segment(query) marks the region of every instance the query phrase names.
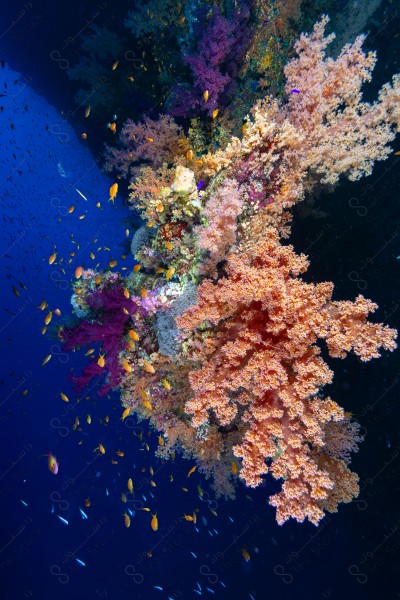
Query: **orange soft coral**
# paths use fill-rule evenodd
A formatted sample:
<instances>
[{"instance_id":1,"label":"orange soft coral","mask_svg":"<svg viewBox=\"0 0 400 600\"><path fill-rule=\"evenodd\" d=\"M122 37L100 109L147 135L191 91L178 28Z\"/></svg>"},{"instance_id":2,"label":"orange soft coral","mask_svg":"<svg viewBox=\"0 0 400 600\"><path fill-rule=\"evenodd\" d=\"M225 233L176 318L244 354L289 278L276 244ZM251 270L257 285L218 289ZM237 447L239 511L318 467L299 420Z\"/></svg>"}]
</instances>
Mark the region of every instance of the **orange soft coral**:
<instances>
[{"instance_id":1,"label":"orange soft coral","mask_svg":"<svg viewBox=\"0 0 400 600\"><path fill-rule=\"evenodd\" d=\"M270 500L278 510L278 523L292 516L301 522L307 516L315 525L322 518L324 506L328 511L344 498L331 471L348 471L346 465L324 456L324 427L331 421L345 420L344 411L330 398L323 399L318 395L321 388L332 381L332 372L320 355L320 349L316 344L318 338L326 339L331 356L342 357L352 349L363 361L378 356L380 347L392 351L395 347L395 331L386 326L366 322L367 314L376 307L360 295L354 303L331 301L332 283L308 284L297 277L308 267L307 258L295 254L291 246L282 246L276 231L271 228L265 232L265 238L247 253L227 255L226 276L215 284L205 279L199 288L197 303L177 319L186 337L186 349L195 367L188 376L194 396L186 402L185 411L192 415L192 425L197 428L211 421L226 426L239 422L248 424L240 442L233 448L234 454L242 459L241 476L249 486L256 487L269 469L275 478L285 480L282 491ZM349 489L356 493L356 476L349 471Z\"/></svg>"}]
</instances>

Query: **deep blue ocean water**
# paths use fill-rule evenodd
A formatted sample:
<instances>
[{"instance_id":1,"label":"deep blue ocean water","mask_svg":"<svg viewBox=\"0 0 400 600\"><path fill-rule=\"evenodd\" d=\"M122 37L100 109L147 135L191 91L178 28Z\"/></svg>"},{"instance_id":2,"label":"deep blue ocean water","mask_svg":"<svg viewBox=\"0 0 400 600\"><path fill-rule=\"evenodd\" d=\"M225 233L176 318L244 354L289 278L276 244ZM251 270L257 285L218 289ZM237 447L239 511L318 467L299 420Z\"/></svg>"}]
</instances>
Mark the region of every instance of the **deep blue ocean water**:
<instances>
[{"instance_id":1,"label":"deep blue ocean water","mask_svg":"<svg viewBox=\"0 0 400 600\"><path fill-rule=\"evenodd\" d=\"M329 362L336 374L328 392L358 419L366 439L351 463L360 476L361 497L323 520L319 526L290 522L279 528L267 500L272 484L252 491L239 486L236 501L214 501L208 483L195 473L188 481L190 462L177 458L174 464L161 465L149 452L143 452L137 438L141 430L152 451L157 447L157 436L131 418L121 424L119 395L99 399L92 388L78 402L69 378L72 369L79 373L84 365L83 352L64 354L57 336L55 315L46 335L41 335L45 313L36 307L45 299L51 310L60 309L63 318L71 314L70 287L77 265L106 267L111 258L132 269L133 257L119 258L127 250L125 229L137 226L124 201L127 194L123 187L115 205L107 201L113 180L101 171L101 144L107 139L102 131L92 133L99 143L89 146L79 137L84 125L82 109L77 110L73 100L75 89L51 52L62 47L62 40L78 32L100 3L32 2L5 8L0 17L0 58L6 62L0 69L0 250L1 258L0 337L1 359L0 392L1 455L0 466L0 597L5 600L29 598L44 600L123 598L134 600L212 598L217 600L322 599L351 599L400 598L397 563L400 552L399 360L397 352L365 365L353 357ZM296 208L291 241L298 251L310 255L309 281L334 281L336 299L349 299L362 292L380 305L375 319L395 326L399 324L400 232L400 157L394 157L376 166L372 176L318 197L316 206L325 216L305 215ZM377 69L377 88L399 69L393 37L388 41L377 23L373 45L383 55ZM129 529L124 527L124 505L120 499L128 478L134 478L137 494L147 498L130 509L135 512ZM52 450L61 464L57 477L48 472L46 454ZM201 510L196 532L192 524L178 518L197 507ZM150 530L151 513L138 510L145 505L159 514L159 532ZM110 23L121 18L113 5L103 8ZM157 474L157 488L150 488L146 474L151 465ZM119 448L126 454L116 466L109 461ZM93 451L102 442L107 454L98 457ZM57 262L49 266L48 257L57 251ZM252 560L244 561L242 547L248 550ZM72 400L67 404L59 398L62 391ZM202 501L197 494L197 484L205 491ZM42 368L42 360L50 353L53 358ZM71 429L78 416L81 431ZM80 507L89 517L83 520Z\"/></svg>"}]
</instances>

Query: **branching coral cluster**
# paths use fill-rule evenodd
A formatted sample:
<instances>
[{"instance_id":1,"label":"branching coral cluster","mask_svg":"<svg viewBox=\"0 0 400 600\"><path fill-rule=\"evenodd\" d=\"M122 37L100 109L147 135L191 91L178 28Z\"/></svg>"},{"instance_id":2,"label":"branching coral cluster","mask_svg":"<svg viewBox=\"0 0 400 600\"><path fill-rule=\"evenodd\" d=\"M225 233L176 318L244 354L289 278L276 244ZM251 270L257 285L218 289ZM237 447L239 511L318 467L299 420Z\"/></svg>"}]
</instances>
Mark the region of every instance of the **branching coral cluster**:
<instances>
[{"instance_id":1,"label":"branching coral cluster","mask_svg":"<svg viewBox=\"0 0 400 600\"><path fill-rule=\"evenodd\" d=\"M325 57L325 49L333 37L323 35L328 18L324 16L310 35L302 35L296 46L297 56L285 67L287 103L268 97L259 101L246 119L241 138L232 138L225 147L201 154L169 116L140 124L126 123L118 150L109 149L107 167L132 175L138 166L142 169L131 182L131 203L146 222L132 242L138 264L127 278L103 273L87 276L80 294L80 310L88 311L85 322L63 332L69 348L93 341L102 345L106 368L111 371L107 386L121 389L123 404L164 434L159 454L166 459L176 448L197 460L201 473L213 477L216 492L232 498L236 477L255 488L268 473L283 483L280 491L269 498L281 524L291 517L300 522L307 518L316 525L327 511L336 511L339 502L348 502L358 494L358 476L349 469L350 453L356 451L361 440L357 423L332 399L321 394L324 386L332 381L333 373L321 356L321 344L326 345L330 357L343 358L352 350L363 362L379 356L381 350L395 350L395 330L366 320L377 306L360 295L353 301L333 301L333 283L307 283L300 277L308 268L308 259L281 241L290 234L291 207L319 184L336 184L341 175L353 180L370 173L375 161L387 158L400 121L400 76L383 87L374 105L362 101L361 85L370 79L376 56L362 53L362 37L344 48L336 60Z\"/></svg>"}]
</instances>

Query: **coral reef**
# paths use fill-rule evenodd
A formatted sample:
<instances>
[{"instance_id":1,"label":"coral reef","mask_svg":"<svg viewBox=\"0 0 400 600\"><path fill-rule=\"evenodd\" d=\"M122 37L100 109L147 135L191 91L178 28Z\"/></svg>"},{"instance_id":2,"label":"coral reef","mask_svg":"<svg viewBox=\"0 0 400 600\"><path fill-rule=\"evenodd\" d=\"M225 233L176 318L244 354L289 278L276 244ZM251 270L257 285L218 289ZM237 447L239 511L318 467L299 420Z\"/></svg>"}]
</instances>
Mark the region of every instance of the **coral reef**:
<instances>
[{"instance_id":1,"label":"coral reef","mask_svg":"<svg viewBox=\"0 0 400 600\"><path fill-rule=\"evenodd\" d=\"M362 99L361 86L370 80L376 54L362 52L363 35L344 48L335 60L325 54L333 35L324 35L328 17L322 17L310 34L302 34L294 47L296 55L285 65L284 99L266 95L238 120L237 111L247 102L227 104L239 77L239 61L249 43L247 66L249 76L256 56L262 54L260 17L266 14L259 3L255 28L244 4L230 15L213 6L202 39L192 21L185 30L195 35L190 52L182 57L194 74L191 90L182 83L173 112L195 117L179 125L167 111L157 119L145 118L140 122L126 121L117 147L108 147L106 167L129 179L130 205L145 222L131 242L136 265L127 277L108 273L88 273L74 285L79 321L62 332L67 350L98 342L104 354L90 361L77 385L86 385L92 378L107 373L101 393L118 386L123 404L163 433L164 444L157 454L167 459L176 449L196 460L200 472L212 479L217 494L232 498L238 477L249 487L259 486L268 473L283 485L270 499L279 525L291 518L318 524L326 512L335 512L339 503L351 501L358 493L358 476L349 469L350 453L357 451L361 438L357 424L334 400L323 395L323 387L332 382L333 372L322 356L321 344L331 358L343 358L352 351L363 363L395 349L396 331L367 318L378 306L360 294L354 301L332 300L333 283L307 283L303 277L309 261L288 245L293 206L323 186L334 187L344 176L352 182L371 173L375 162L386 159L400 122L400 75L381 88L376 102L369 104ZM294 1L287 10L296 12L299 4ZM282 13L280 28L289 17ZM217 110L225 113L220 122ZM269 68L266 54L263 67Z\"/></svg>"}]
</instances>

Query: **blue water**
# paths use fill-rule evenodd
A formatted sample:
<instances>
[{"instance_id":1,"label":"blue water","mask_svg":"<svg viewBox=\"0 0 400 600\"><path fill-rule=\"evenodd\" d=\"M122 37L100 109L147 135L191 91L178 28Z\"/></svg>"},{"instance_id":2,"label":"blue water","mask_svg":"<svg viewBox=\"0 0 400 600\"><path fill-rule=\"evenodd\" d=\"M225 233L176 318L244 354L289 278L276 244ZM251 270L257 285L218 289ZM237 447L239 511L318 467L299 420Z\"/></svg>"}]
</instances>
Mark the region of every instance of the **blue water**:
<instances>
[{"instance_id":1,"label":"blue water","mask_svg":"<svg viewBox=\"0 0 400 600\"><path fill-rule=\"evenodd\" d=\"M399 508L399 479L398 354L364 366L354 358L334 362L335 380L328 393L360 420L366 440L352 462L362 481L360 498L324 519L318 527L290 522L279 528L267 500L273 485L252 491L239 486L236 501L215 501L207 482L195 472L188 481L187 474L192 464L178 456L175 463L162 464L153 458L158 436L132 417L122 423L119 395L98 399L95 387L77 398L70 380L71 369L79 373L84 365L83 352L64 354L56 332L62 319L54 315L46 335L41 334L46 312L36 308L45 298L51 311L58 308L64 318L71 314L70 287L77 266L106 268L110 260L132 269L133 257L119 258L127 249L125 231L138 225L127 208L124 186L114 205L108 201L110 185L115 181L101 171L101 155L91 151L79 135L82 113L73 113L73 88L56 62L42 60L62 37L60 20L66 19L64 32L84 21L94 4L77 9L39 2L32 7L30 17L8 32L13 15L3 16L0 48L7 65L0 69L0 160L1 254L0 343L1 352L0 403L1 446L0 475L0 596L6 600L25 598L49 599L189 599L201 597L222 600L376 598L379 591L388 599L400 596L395 560L400 550ZM321 199L331 225L324 235L324 245L313 246L322 224L309 216L295 221L292 240L297 250L309 253L312 263L308 278L335 281L337 298L352 298L363 291L383 307L376 318L393 326L398 322L400 261L399 234L399 163L393 160L377 168L368 180L345 186ZM120 502L129 477L133 477L137 502ZM51 451L61 463L56 477L48 471L46 454ZM199 509L196 527L180 518ZM363 259L379 251L372 268L363 268ZM150 529L151 514L158 512L159 532ZM132 512L130 529L124 526L124 512L128 507ZM157 488L149 486L149 466L154 469ZM119 448L126 454L117 464L110 463ZM138 435L150 445L150 451L143 450ZM252 555L248 563L242 556L243 547ZM102 442L105 456L93 451ZM57 259L51 266L47 259L56 251ZM361 198L366 214L353 200ZM48 353L53 356L46 365L40 366ZM60 391L68 396L70 403L61 401ZM198 484L205 491L199 499ZM36 39L48 35L41 45ZM80 507L89 518L83 520Z\"/></svg>"}]
</instances>

